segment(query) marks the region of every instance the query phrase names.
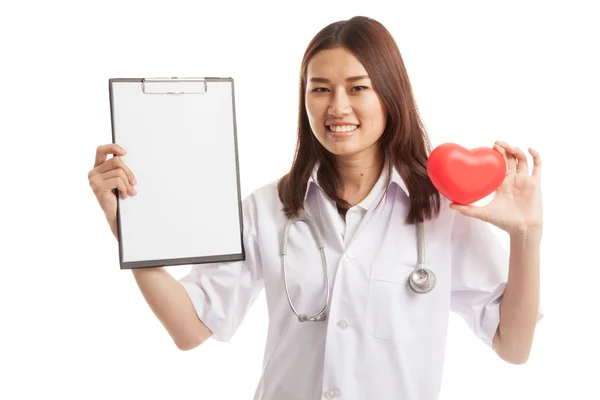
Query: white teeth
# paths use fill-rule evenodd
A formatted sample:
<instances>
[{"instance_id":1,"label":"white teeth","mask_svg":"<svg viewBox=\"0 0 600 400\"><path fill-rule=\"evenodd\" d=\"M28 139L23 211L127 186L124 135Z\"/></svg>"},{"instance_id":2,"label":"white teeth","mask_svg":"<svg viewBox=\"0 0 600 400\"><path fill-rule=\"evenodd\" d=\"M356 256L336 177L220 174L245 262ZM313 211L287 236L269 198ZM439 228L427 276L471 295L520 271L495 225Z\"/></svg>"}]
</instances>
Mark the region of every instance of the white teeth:
<instances>
[{"instance_id":1,"label":"white teeth","mask_svg":"<svg viewBox=\"0 0 600 400\"><path fill-rule=\"evenodd\" d=\"M344 126L330 125L329 128L331 131L336 132L348 132L356 130L359 127L356 125L346 125Z\"/></svg>"}]
</instances>

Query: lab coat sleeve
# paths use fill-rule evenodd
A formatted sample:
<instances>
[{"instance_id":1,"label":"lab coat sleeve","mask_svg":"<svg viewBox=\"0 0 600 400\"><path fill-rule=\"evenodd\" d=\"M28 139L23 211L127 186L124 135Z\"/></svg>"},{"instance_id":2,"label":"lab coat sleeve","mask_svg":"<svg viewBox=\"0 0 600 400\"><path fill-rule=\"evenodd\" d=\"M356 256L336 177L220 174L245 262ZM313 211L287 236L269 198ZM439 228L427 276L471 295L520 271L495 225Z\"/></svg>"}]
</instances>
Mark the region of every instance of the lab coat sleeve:
<instances>
[{"instance_id":1,"label":"lab coat sleeve","mask_svg":"<svg viewBox=\"0 0 600 400\"><path fill-rule=\"evenodd\" d=\"M464 319L474 334L488 346L493 348L493 340L500 321L500 303L507 283L509 264L509 252L501 243L489 224L476 218L465 216L454 210L455 215L451 237L451 310ZM540 304L538 315L538 322L543 316L543 312Z\"/></svg>"},{"instance_id":2,"label":"lab coat sleeve","mask_svg":"<svg viewBox=\"0 0 600 400\"><path fill-rule=\"evenodd\" d=\"M252 194L243 200L243 242L245 253L245 260L238 261L193 265L189 273L179 280L187 292L194 306L199 319L213 332L213 338L219 341L229 341L237 330L248 311L264 287L260 254L257 242L256 219L256 204Z\"/></svg>"}]
</instances>

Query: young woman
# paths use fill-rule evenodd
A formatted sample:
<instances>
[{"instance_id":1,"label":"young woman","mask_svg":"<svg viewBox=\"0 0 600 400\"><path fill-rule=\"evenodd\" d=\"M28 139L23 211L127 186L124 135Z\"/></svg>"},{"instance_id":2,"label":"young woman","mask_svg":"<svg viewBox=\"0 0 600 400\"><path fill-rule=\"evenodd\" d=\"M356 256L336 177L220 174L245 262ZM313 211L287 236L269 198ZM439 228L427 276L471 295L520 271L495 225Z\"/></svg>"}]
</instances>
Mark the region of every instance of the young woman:
<instances>
[{"instance_id":1,"label":"young woman","mask_svg":"<svg viewBox=\"0 0 600 400\"><path fill-rule=\"evenodd\" d=\"M297 151L289 174L254 191L243 202L243 238L246 260L193 267L188 275L178 281L162 268L132 270L143 296L180 349L193 349L210 337L222 341L231 339L257 296L264 288L268 305L269 327L262 375L254 399L275 400L338 399L393 399L432 400L438 397L442 376L449 311L453 311L464 318L475 335L508 363L524 363L528 358L539 313L539 258L542 224L539 154L530 148L534 166L529 176L527 156L520 150L498 141L494 147L507 158L508 175L486 207L456 206L439 194L428 178L426 167L430 146L418 113L406 70L396 43L385 27L373 19L358 17L326 26L309 44L302 63ZM133 174L119 156L126 153L116 144L100 146L89 180L116 237L116 198L112 190L117 188L123 197L135 194ZM510 254L504 251L490 228L491 223L510 234ZM117 155L106 162L107 154Z\"/></svg>"}]
</instances>

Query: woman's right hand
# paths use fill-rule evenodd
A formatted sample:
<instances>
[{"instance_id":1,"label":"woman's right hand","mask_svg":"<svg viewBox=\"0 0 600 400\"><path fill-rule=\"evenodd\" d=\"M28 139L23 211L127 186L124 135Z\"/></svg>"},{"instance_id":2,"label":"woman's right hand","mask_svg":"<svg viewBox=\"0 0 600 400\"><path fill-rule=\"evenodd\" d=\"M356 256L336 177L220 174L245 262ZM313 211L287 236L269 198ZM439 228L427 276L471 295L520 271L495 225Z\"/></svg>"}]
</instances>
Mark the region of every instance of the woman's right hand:
<instances>
[{"instance_id":1,"label":"woman's right hand","mask_svg":"<svg viewBox=\"0 0 600 400\"><path fill-rule=\"evenodd\" d=\"M96 153L94 168L88 172L88 177L89 183L109 223L114 230L114 224L116 224L117 198L113 190L117 189L122 199L126 199L128 195L136 195L137 193L133 187L137 183L133 174L121 158L126 152L123 148L116 144L106 144L98 147ZM114 157L107 160L107 154L114 154Z\"/></svg>"}]
</instances>

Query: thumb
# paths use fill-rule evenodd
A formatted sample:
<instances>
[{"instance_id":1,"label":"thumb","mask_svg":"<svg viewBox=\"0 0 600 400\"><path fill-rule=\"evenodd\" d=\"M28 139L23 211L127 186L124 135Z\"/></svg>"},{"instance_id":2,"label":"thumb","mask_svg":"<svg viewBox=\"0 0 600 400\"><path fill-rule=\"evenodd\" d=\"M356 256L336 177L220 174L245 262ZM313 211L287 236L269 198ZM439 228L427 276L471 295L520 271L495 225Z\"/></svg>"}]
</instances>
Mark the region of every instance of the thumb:
<instances>
[{"instance_id":1,"label":"thumb","mask_svg":"<svg viewBox=\"0 0 600 400\"><path fill-rule=\"evenodd\" d=\"M471 217L482 219L484 218L484 211L482 207L475 206L471 205L461 205L454 203L452 203L448 206L452 209L457 211L466 216Z\"/></svg>"}]
</instances>

